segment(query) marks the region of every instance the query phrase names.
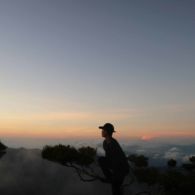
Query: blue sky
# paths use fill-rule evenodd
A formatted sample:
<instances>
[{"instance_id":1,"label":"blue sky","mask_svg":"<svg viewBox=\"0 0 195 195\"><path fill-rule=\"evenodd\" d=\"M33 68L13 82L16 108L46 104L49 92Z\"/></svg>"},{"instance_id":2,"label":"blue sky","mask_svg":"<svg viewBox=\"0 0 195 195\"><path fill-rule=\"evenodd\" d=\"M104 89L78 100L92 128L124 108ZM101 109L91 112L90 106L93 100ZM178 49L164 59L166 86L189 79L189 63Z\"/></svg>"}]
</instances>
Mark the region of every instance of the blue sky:
<instances>
[{"instance_id":1,"label":"blue sky","mask_svg":"<svg viewBox=\"0 0 195 195\"><path fill-rule=\"evenodd\" d=\"M0 118L0 136L17 135L34 136L34 132L42 132L39 136L46 136L48 131L57 130L56 137L67 135L67 128L75 135L83 128L86 135L92 135L90 129L95 130L99 123L111 121L119 128L124 136L128 134L143 136L162 132L182 135L186 133L190 135L195 132L195 67L194 63L195 41L194 37L195 31L195 1L98 1L63 1L59 0L53 1L26 1L22 0L12 1L1 0L0 5L0 85L1 105ZM40 133L35 133L37 137ZM68 112L72 117L68 116Z\"/></svg>"}]
</instances>

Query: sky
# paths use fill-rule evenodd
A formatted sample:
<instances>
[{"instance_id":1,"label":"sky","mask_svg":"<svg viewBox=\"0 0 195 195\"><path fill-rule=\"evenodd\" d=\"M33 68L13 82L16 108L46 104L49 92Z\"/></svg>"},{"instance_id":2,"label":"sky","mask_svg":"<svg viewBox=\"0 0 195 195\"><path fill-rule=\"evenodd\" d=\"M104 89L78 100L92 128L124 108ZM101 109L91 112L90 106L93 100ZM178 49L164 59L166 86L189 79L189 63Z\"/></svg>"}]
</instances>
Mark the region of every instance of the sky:
<instances>
[{"instance_id":1,"label":"sky","mask_svg":"<svg viewBox=\"0 0 195 195\"><path fill-rule=\"evenodd\" d=\"M26 139L24 138L73 139L89 138L100 139L99 126L107 122L113 123L116 129L115 137L130 139L135 137L145 140L149 140L156 137L165 138L190 137L195 139L195 54L195 16L194 12L195 4L192 0L183 1L177 0L157 1L153 0L143 1L112 1L95 0L91 1L59 0L28 0L0 0L0 139L15 138Z\"/></svg>"}]
</instances>

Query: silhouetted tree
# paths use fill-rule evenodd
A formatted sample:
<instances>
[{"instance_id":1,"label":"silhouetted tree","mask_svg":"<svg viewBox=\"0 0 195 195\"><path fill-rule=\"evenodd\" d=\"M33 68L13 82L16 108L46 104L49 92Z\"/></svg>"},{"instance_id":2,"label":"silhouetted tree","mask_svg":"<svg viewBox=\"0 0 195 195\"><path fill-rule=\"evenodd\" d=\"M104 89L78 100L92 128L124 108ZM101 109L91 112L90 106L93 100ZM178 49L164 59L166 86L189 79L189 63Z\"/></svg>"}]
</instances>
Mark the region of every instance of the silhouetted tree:
<instances>
[{"instance_id":1,"label":"silhouetted tree","mask_svg":"<svg viewBox=\"0 0 195 195\"><path fill-rule=\"evenodd\" d=\"M64 145L58 144L60 145L52 146L45 146L42 151L42 157L50 161L58 163L64 166L69 167L74 169L78 175L81 181L87 182L91 182L97 180L98 180L104 183L104 178L102 177L95 171L97 167L96 160L96 149L93 148L88 146L86 147L76 148L72 146L68 145ZM138 161L136 161L136 164L141 167L146 166L148 165L147 160L149 159L143 156L138 156ZM134 172L130 172L132 173L132 177L131 177L129 182L123 185L123 187L130 185L135 181L135 177ZM137 193L134 195L138 195L144 194L142 195L150 194L149 192L145 191Z\"/></svg>"},{"instance_id":2,"label":"silhouetted tree","mask_svg":"<svg viewBox=\"0 0 195 195\"><path fill-rule=\"evenodd\" d=\"M195 156L191 156L189 159L191 163L195 165Z\"/></svg>"},{"instance_id":3,"label":"silhouetted tree","mask_svg":"<svg viewBox=\"0 0 195 195\"><path fill-rule=\"evenodd\" d=\"M133 163L136 167L147 167L148 165L148 158L143 155L139 155L133 154L128 156L128 160Z\"/></svg>"},{"instance_id":4,"label":"silhouetted tree","mask_svg":"<svg viewBox=\"0 0 195 195\"><path fill-rule=\"evenodd\" d=\"M160 169L153 167L148 167L147 160L148 162L148 158L145 157L144 158L142 154L141 157L137 155L133 154L128 157L129 159L135 166L133 170L136 178L138 182L141 182L146 183L149 185L157 186L157 188L159 192L159 194L168 195L194 195L195 193L195 174L194 172L190 172L187 174L182 172L181 169L171 169L167 170L165 169L160 171ZM176 167L177 163L177 161L173 159L170 159L166 164L170 167ZM195 159L191 157L191 163L193 160ZM192 162L190 165L194 165Z\"/></svg>"},{"instance_id":5,"label":"silhouetted tree","mask_svg":"<svg viewBox=\"0 0 195 195\"><path fill-rule=\"evenodd\" d=\"M135 174L138 181L141 182L146 183L150 185L157 184L159 180L160 174L160 173L157 168L151 167L147 167L143 168L136 168L134 171Z\"/></svg>"},{"instance_id":6,"label":"silhouetted tree","mask_svg":"<svg viewBox=\"0 0 195 195\"><path fill-rule=\"evenodd\" d=\"M182 166L184 169L190 172L195 168L195 166L191 163L184 163Z\"/></svg>"},{"instance_id":7,"label":"silhouetted tree","mask_svg":"<svg viewBox=\"0 0 195 195\"><path fill-rule=\"evenodd\" d=\"M195 174L191 173L187 174L182 172L183 171L177 170L169 170L162 174L162 178L161 183L163 185L164 189L166 195L194 195L195 193L195 187L194 189L195 183Z\"/></svg>"},{"instance_id":8,"label":"silhouetted tree","mask_svg":"<svg viewBox=\"0 0 195 195\"><path fill-rule=\"evenodd\" d=\"M191 171L195 170L195 156L193 156L189 157L189 159L190 163L184 163L182 166L183 168L190 172L193 172Z\"/></svg>"},{"instance_id":9,"label":"silhouetted tree","mask_svg":"<svg viewBox=\"0 0 195 195\"><path fill-rule=\"evenodd\" d=\"M61 145L51 146L45 146L42 151L42 156L43 158L51 161L56 162L64 166L73 168L75 170L82 181L88 181L101 180L102 178L96 174L94 170L91 165L95 160L96 155L96 151L95 149L88 146L89 147L83 147L76 149L76 148L69 145L65 146L60 144Z\"/></svg>"},{"instance_id":10,"label":"silhouetted tree","mask_svg":"<svg viewBox=\"0 0 195 195\"><path fill-rule=\"evenodd\" d=\"M171 159L167 161L167 165L171 168L172 168L176 167L177 163L177 161L173 159Z\"/></svg>"}]
</instances>

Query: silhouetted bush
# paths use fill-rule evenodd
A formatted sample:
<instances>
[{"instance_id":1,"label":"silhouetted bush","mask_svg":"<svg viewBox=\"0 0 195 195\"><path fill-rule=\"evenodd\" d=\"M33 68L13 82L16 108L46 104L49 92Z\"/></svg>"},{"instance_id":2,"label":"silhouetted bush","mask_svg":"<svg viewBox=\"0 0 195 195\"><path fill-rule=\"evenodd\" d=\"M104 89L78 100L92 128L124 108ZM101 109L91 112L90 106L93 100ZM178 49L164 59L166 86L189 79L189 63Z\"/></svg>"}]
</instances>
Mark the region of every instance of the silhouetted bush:
<instances>
[{"instance_id":1,"label":"silhouetted bush","mask_svg":"<svg viewBox=\"0 0 195 195\"><path fill-rule=\"evenodd\" d=\"M135 165L132 168L133 177L137 178L130 184L136 181L143 183L147 183L149 185L153 185L158 186L159 194L168 195L195 195L195 173L192 171L185 172L181 169L161 169L153 167L148 167L148 158L143 155L132 154L127 159ZM57 145L55 146L45 146L42 151L42 157L48 160L59 163L65 166L74 168L77 173L79 177L83 181L93 181L98 179L102 182L102 178L96 174L90 165L95 162L96 154L96 150L88 146L86 147L82 147L77 149L69 145ZM166 163L170 167L176 167L178 161L171 159ZM185 164L189 166L194 167L194 161L195 157L193 155L189 160L193 163Z\"/></svg>"},{"instance_id":2,"label":"silhouetted bush","mask_svg":"<svg viewBox=\"0 0 195 195\"><path fill-rule=\"evenodd\" d=\"M193 174L184 174L180 171L175 171L171 170L173 171L168 171L163 174L162 173L162 178L161 183L163 186L166 193L166 195L194 195L195 193L195 175Z\"/></svg>"},{"instance_id":3,"label":"silhouetted bush","mask_svg":"<svg viewBox=\"0 0 195 195\"><path fill-rule=\"evenodd\" d=\"M135 168L134 173L136 177L139 182L146 183L150 185L151 185L155 184L159 182L160 174L160 173L157 168L151 167L147 167L149 168Z\"/></svg>"},{"instance_id":4,"label":"silhouetted bush","mask_svg":"<svg viewBox=\"0 0 195 195\"><path fill-rule=\"evenodd\" d=\"M95 149L88 146L89 147L82 147L78 149L78 158L76 163L80 165L87 166L93 163L96 155L96 151Z\"/></svg>"},{"instance_id":5,"label":"silhouetted bush","mask_svg":"<svg viewBox=\"0 0 195 195\"><path fill-rule=\"evenodd\" d=\"M169 193L173 195L177 194L177 190L178 188L181 184L184 178L183 174L181 172L175 171L166 171L166 172L162 174L161 181L160 181L163 186L165 190L169 195Z\"/></svg>"},{"instance_id":6,"label":"silhouetted bush","mask_svg":"<svg viewBox=\"0 0 195 195\"><path fill-rule=\"evenodd\" d=\"M59 163L62 165L69 167L74 168L78 175L82 181L93 181L97 179L101 178L93 172L91 167L88 171L89 166L94 162L96 155L96 151L95 149L88 146L87 147L83 147L76 149L76 148L69 145L63 145L59 144L61 145L51 146L45 146L42 151L42 157L47 160ZM87 175L87 180L86 178Z\"/></svg>"},{"instance_id":7,"label":"silhouetted bush","mask_svg":"<svg viewBox=\"0 0 195 195\"><path fill-rule=\"evenodd\" d=\"M176 167L177 163L177 161L173 159L169 159L171 160L168 160L167 165L171 168L172 168Z\"/></svg>"},{"instance_id":8,"label":"silhouetted bush","mask_svg":"<svg viewBox=\"0 0 195 195\"><path fill-rule=\"evenodd\" d=\"M143 155L139 155L133 154L128 156L128 160L133 163L136 167L147 167L148 165L148 158Z\"/></svg>"},{"instance_id":9,"label":"silhouetted bush","mask_svg":"<svg viewBox=\"0 0 195 195\"><path fill-rule=\"evenodd\" d=\"M134 170L134 173L136 177L138 182L146 183L149 185L158 185L159 187L159 192L164 195L194 195L195 193L195 175L193 172L188 174L184 173L180 170L161 170L161 171L157 168L148 167L146 168L140 168L136 167Z\"/></svg>"},{"instance_id":10,"label":"silhouetted bush","mask_svg":"<svg viewBox=\"0 0 195 195\"><path fill-rule=\"evenodd\" d=\"M191 156L189 159L191 163L195 164L195 156Z\"/></svg>"},{"instance_id":11,"label":"silhouetted bush","mask_svg":"<svg viewBox=\"0 0 195 195\"><path fill-rule=\"evenodd\" d=\"M189 163L184 163L182 166L184 169L190 172L194 170L195 170L195 164Z\"/></svg>"},{"instance_id":12,"label":"silhouetted bush","mask_svg":"<svg viewBox=\"0 0 195 195\"><path fill-rule=\"evenodd\" d=\"M182 167L186 170L190 172L194 170L195 170L195 156L193 156L189 157L189 159L190 163L186 163L182 164Z\"/></svg>"},{"instance_id":13,"label":"silhouetted bush","mask_svg":"<svg viewBox=\"0 0 195 195\"><path fill-rule=\"evenodd\" d=\"M57 145L55 146L45 146L42 151L42 157L48 160L60 163L61 164L71 163L75 163L77 161L78 157L78 152L75 148L70 146L70 145L65 146L63 145Z\"/></svg>"},{"instance_id":14,"label":"silhouetted bush","mask_svg":"<svg viewBox=\"0 0 195 195\"><path fill-rule=\"evenodd\" d=\"M179 189L178 187L178 192L179 190L181 195L182 193L186 195L194 195L195 193L195 174L186 174L188 175L184 175L184 177L181 183L180 184Z\"/></svg>"},{"instance_id":15,"label":"silhouetted bush","mask_svg":"<svg viewBox=\"0 0 195 195\"><path fill-rule=\"evenodd\" d=\"M73 164L81 165L83 166L87 166L93 163L96 155L96 151L94 148L88 147L82 147L78 149L69 145L65 146L66 145L57 145L55 146L45 146L42 151L42 157L51 161L57 162L62 164L64 165L68 163Z\"/></svg>"}]
</instances>

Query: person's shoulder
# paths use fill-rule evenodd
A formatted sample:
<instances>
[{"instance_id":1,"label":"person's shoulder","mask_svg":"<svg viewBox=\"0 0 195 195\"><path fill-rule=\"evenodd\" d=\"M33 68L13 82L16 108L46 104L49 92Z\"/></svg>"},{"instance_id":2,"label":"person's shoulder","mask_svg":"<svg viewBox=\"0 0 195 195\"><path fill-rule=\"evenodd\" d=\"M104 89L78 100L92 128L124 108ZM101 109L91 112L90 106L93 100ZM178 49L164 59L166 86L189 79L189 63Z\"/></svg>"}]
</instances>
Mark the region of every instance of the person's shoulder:
<instances>
[{"instance_id":1,"label":"person's shoulder","mask_svg":"<svg viewBox=\"0 0 195 195\"><path fill-rule=\"evenodd\" d=\"M111 141L114 143L118 143L118 141L114 138L112 137Z\"/></svg>"},{"instance_id":2,"label":"person's shoulder","mask_svg":"<svg viewBox=\"0 0 195 195\"><path fill-rule=\"evenodd\" d=\"M112 144L115 145L119 145L118 141L114 138L112 138L111 141Z\"/></svg>"}]
</instances>

